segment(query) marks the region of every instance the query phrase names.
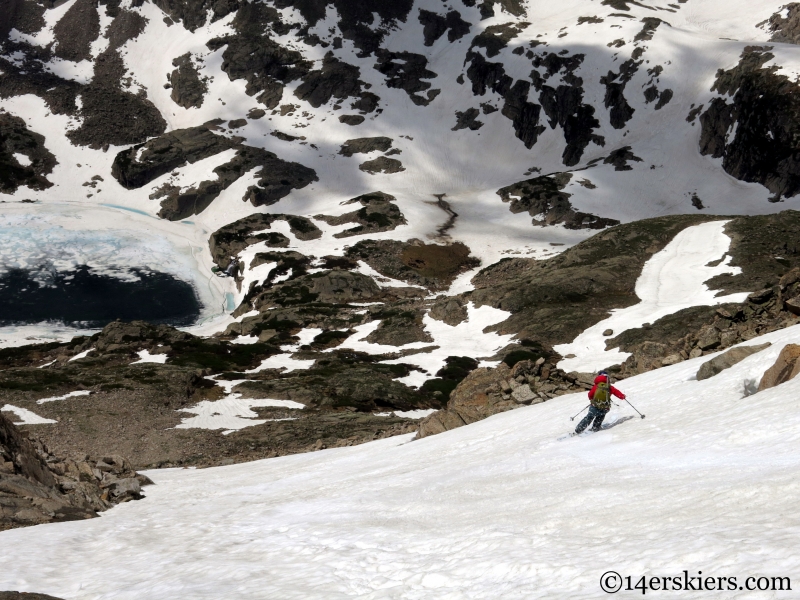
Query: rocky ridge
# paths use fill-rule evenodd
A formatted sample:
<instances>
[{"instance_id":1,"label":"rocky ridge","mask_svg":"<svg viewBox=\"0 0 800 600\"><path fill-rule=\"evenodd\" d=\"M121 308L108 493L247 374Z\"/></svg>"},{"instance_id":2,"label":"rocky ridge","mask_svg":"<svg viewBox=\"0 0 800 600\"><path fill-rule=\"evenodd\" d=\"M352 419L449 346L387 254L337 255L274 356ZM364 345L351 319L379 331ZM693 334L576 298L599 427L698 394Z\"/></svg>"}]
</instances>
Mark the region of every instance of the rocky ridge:
<instances>
[{"instance_id":1,"label":"rocky ridge","mask_svg":"<svg viewBox=\"0 0 800 600\"><path fill-rule=\"evenodd\" d=\"M0 530L51 522L58 522L96 517L98 512L109 509L115 504L142 498L141 485L153 484L146 476L136 473L126 459L116 454L93 460L85 456L81 461L55 457L42 442L35 438L31 439L12 424L10 420L0 413Z\"/></svg>"}]
</instances>

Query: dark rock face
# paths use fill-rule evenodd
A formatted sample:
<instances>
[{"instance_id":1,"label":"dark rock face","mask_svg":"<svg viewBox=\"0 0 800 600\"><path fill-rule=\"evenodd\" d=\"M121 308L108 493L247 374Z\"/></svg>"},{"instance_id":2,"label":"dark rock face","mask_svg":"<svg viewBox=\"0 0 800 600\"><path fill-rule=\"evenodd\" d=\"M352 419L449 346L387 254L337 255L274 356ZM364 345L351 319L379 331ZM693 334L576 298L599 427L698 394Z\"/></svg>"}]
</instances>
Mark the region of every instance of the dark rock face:
<instances>
[{"instance_id":1,"label":"dark rock face","mask_svg":"<svg viewBox=\"0 0 800 600\"><path fill-rule=\"evenodd\" d=\"M188 163L193 163L216 154L230 148L233 142L227 138L214 134L208 126L202 126L173 131L139 146L120 152L115 159L112 168L112 174L126 189L137 189L165 174ZM137 160L137 154L142 151Z\"/></svg>"},{"instance_id":2,"label":"dark rock face","mask_svg":"<svg viewBox=\"0 0 800 600\"><path fill-rule=\"evenodd\" d=\"M351 157L355 154L360 153L368 153L376 151L385 152L391 148L393 142L392 138L382 137L360 138L347 140L340 149L339 154L347 157Z\"/></svg>"},{"instance_id":3,"label":"dark rock face","mask_svg":"<svg viewBox=\"0 0 800 600\"><path fill-rule=\"evenodd\" d=\"M181 22L186 29L193 31L206 24L208 10L212 11L211 23L218 20L239 8L240 3L236 0L153 0L153 3L170 16L173 21Z\"/></svg>"},{"instance_id":4,"label":"dark rock face","mask_svg":"<svg viewBox=\"0 0 800 600\"><path fill-rule=\"evenodd\" d=\"M334 57L333 53L329 52L323 60L322 69L309 72L294 93L299 99L308 101L313 107L318 107L329 102L333 98L343 100L351 96L360 96L362 83L359 79L360 73L359 68L345 63Z\"/></svg>"},{"instance_id":5,"label":"dark rock face","mask_svg":"<svg viewBox=\"0 0 800 600\"><path fill-rule=\"evenodd\" d=\"M574 71L580 66L585 58L582 53L570 56L548 53L543 55L536 55L533 60L533 66L544 71L543 76L538 70L532 73L535 87L540 93L540 102L548 118L552 130L559 124L562 128L567 146L561 156L566 167L578 164L586 147L591 142L603 147L605 143L604 138L592 132L601 126L595 115L595 108L583 102L583 80L574 75ZM551 76L564 72L563 79L565 83L554 88L545 83Z\"/></svg>"},{"instance_id":6,"label":"dark rock face","mask_svg":"<svg viewBox=\"0 0 800 600\"><path fill-rule=\"evenodd\" d=\"M66 134L73 143L98 148L108 144L125 145L142 142L149 137L161 134L166 128L166 123L157 108L145 97L121 90L120 83L126 72L123 61L118 51L109 49L95 60L95 71L93 81L81 90L82 107L80 113L83 117L83 124L77 129Z\"/></svg>"},{"instance_id":7,"label":"dark rock face","mask_svg":"<svg viewBox=\"0 0 800 600\"><path fill-rule=\"evenodd\" d=\"M512 213L528 212L534 218L533 223L537 225L549 225L562 224L569 229L599 229L619 224L617 220L603 218L585 213L574 211L569 200L571 194L562 191L571 180L572 173L561 173L556 175L543 176L519 182L500 189L497 193L504 202L510 202L510 209Z\"/></svg>"},{"instance_id":8,"label":"dark rock face","mask_svg":"<svg viewBox=\"0 0 800 600\"><path fill-rule=\"evenodd\" d=\"M322 236L322 231L308 218L290 215L257 213L236 221L218 230L212 234L209 242L212 257L215 263L223 269L227 267L231 256L237 255L249 246L264 241L268 241L270 234L256 232L271 228L271 224L277 220L282 220L288 222L291 231L298 239L307 240L317 239Z\"/></svg>"},{"instance_id":9,"label":"dark rock face","mask_svg":"<svg viewBox=\"0 0 800 600\"><path fill-rule=\"evenodd\" d=\"M621 129L632 117L635 111L628 103L624 95L625 87L637 71L641 61L637 62L632 58L621 65L619 73L614 73L609 71L607 75L601 78L601 83L606 86L606 91L604 103L606 108L610 109L610 122L615 129Z\"/></svg>"},{"instance_id":10,"label":"dark rock face","mask_svg":"<svg viewBox=\"0 0 800 600\"><path fill-rule=\"evenodd\" d=\"M359 125L365 121L365 117L358 115L339 115L339 121L344 124L351 126L355 126Z\"/></svg>"},{"instance_id":11,"label":"dark rock face","mask_svg":"<svg viewBox=\"0 0 800 600\"><path fill-rule=\"evenodd\" d=\"M169 80L172 87L171 97L174 102L180 106L187 108L195 107L198 108L203 104L204 97L208 89L206 82L200 79L197 67L193 64L190 53L187 53L173 60L173 66L177 67L170 75Z\"/></svg>"},{"instance_id":12,"label":"dark rock face","mask_svg":"<svg viewBox=\"0 0 800 600\"><path fill-rule=\"evenodd\" d=\"M378 191L359 196L348 201L344 204L351 204L360 203L364 208L335 217L331 217L317 214L316 219L324 221L331 225L341 225L347 223L356 223L356 227L334 234L335 239L393 230L398 226L407 222L397 205L392 202L395 198L388 194Z\"/></svg>"},{"instance_id":13,"label":"dark rock face","mask_svg":"<svg viewBox=\"0 0 800 600\"><path fill-rule=\"evenodd\" d=\"M47 189L53 185L46 179L46 175L50 174L57 163L56 159L47 149L44 144L45 140L43 136L28 130L23 119L4 113L0 113L0 193L13 193L20 186L26 186L35 190ZM14 155L24 155L28 160L18 158Z\"/></svg>"},{"instance_id":14,"label":"dark rock face","mask_svg":"<svg viewBox=\"0 0 800 600\"><path fill-rule=\"evenodd\" d=\"M456 124L451 130L456 131L462 129L478 130L483 126L483 122L477 120L477 117L481 114L479 110L475 108L471 108L464 111L456 111L455 115L457 120Z\"/></svg>"},{"instance_id":15,"label":"dark rock face","mask_svg":"<svg viewBox=\"0 0 800 600\"><path fill-rule=\"evenodd\" d=\"M100 35L100 22L98 8L93 0L78 0L56 24L52 30L57 43L54 53L57 57L67 60L77 62L91 59L90 47L92 42Z\"/></svg>"},{"instance_id":16,"label":"dark rock face","mask_svg":"<svg viewBox=\"0 0 800 600\"><path fill-rule=\"evenodd\" d=\"M448 41L452 43L457 40L468 34L471 28L469 24L461 18L461 14L457 11L450 11L444 16L423 9L419 10L419 21L423 26L424 46L431 46L446 32L448 32Z\"/></svg>"},{"instance_id":17,"label":"dark rock face","mask_svg":"<svg viewBox=\"0 0 800 600\"><path fill-rule=\"evenodd\" d=\"M237 34L215 39L208 41L208 48L215 50L227 45L223 55L222 69L226 72L231 80L243 79L247 81L246 94L253 96L269 109L273 109L280 103L284 85L303 77L312 70L313 64L303 58L299 52L284 47L274 41L270 35L270 30L281 27L280 15L273 7L259 3L244 3L235 15L232 25Z\"/></svg>"},{"instance_id":18,"label":"dark rock face","mask_svg":"<svg viewBox=\"0 0 800 600\"><path fill-rule=\"evenodd\" d=\"M613 165L616 171L629 171L633 169L628 163L629 161L642 162L642 159L636 156L631 150L631 146L627 146L618 149L610 153L608 157L603 160L604 164L609 164Z\"/></svg>"},{"instance_id":19,"label":"dark rock face","mask_svg":"<svg viewBox=\"0 0 800 600\"><path fill-rule=\"evenodd\" d=\"M75 3L54 28L58 41L58 45L41 48L22 42L3 41L4 54L17 54L19 59L13 62L0 57L0 68L3 72L0 82L0 96L5 97L33 94L43 98L53 113L81 117L82 125L66 134L73 143L99 148L112 144L123 145L140 142L165 130L166 124L158 110L147 98L144 92L132 93L126 89L130 84L123 61L118 52L119 47L142 31L145 20L138 14L117 8L107 7L115 18L109 26L106 35L110 45L95 61L92 82L85 84L65 80L45 70L42 64L62 55L71 60L88 58L89 46L99 33L98 9L90 2ZM25 9L18 13L14 19L29 18ZM82 106L79 111L76 100L80 95Z\"/></svg>"},{"instance_id":20,"label":"dark rock face","mask_svg":"<svg viewBox=\"0 0 800 600\"><path fill-rule=\"evenodd\" d=\"M387 365L375 364L375 358L353 352L334 351L318 361L310 370L300 372L296 371L284 377L263 381L252 381L235 387L245 397L261 398L267 396L277 398L289 398L308 405L325 409L348 409L363 412L375 410L411 410L421 408L440 407L441 403L423 393L411 389L394 380L410 372L407 365Z\"/></svg>"},{"instance_id":21,"label":"dark rock face","mask_svg":"<svg viewBox=\"0 0 800 600\"><path fill-rule=\"evenodd\" d=\"M377 95L369 92L365 92L361 94L361 98L350 105L352 109L361 111L363 113L370 113L376 110L380 99Z\"/></svg>"},{"instance_id":22,"label":"dark rock face","mask_svg":"<svg viewBox=\"0 0 800 600\"><path fill-rule=\"evenodd\" d=\"M763 65L774 58L767 47L746 47L739 63L734 69L718 71L716 81L712 89L723 95L713 99L708 108L700 117L701 127L700 150L702 154L723 159L723 169L737 179L761 184L774 194L772 201L778 201L783 197L791 197L800 192L800 126L800 86L784 75L777 74L777 65L766 68ZM728 133L735 124L736 133L733 139L728 139Z\"/></svg>"},{"instance_id":23,"label":"dark rock face","mask_svg":"<svg viewBox=\"0 0 800 600\"><path fill-rule=\"evenodd\" d=\"M273 204L290 193L292 189L299 189L316 180L316 172L298 163L285 162L266 150L242 145L240 139L231 139L214 133L210 130L210 125L174 131L119 153L112 166L112 175L127 189L140 188L158 177L186 164L195 162L229 149L237 149L236 154L229 162L214 169L218 179L200 182L197 186L183 192L176 186L167 183L154 194L152 198L164 198L159 216L172 220L179 220L201 212L225 189L254 167L261 167L258 184L248 187L243 199L251 202L254 206Z\"/></svg>"},{"instance_id":24,"label":"dark rock face","mask_svg":"<svg viewBox=\"0 0 800 600\"><path fill-rule=\"evenodd\" d=\"M36 33L44 27L45 23L44 17L45 7L35 2L27 2L24 0L10 0L3 3L3 17L0 21L0 37L5 39L11 29L14 28L23 33L30 34Z\"/></svg>"},{"instance_id":25,"label":"dark rock face","mask_svg":"<svg viewBox=\"0 0 800 600\"><path fill-rule=\"evenodd\" d=\"M776 42L797 44L800 43L800 3L793 2L788 4L784 7L788 12L787 16L783 17L780 12L771 16L769 20L769 29L773 34L770 41Z\"/></svg>"},{"instance_id":26,"label":"dark rock face","mask_svg":"<svg viewBox=\"0 0 800 600\"><path fill-rule=\"evenodd\" d=\"M509 42L518 36L520 32L527 28L531 24L527 23L504 23L506 24L493 25L488 27L473 39L470 50L474 47L480 47L485 49L487 59L492 58L498 55L502 49L506 48Z\"/></svg>"},{"instance_id":27,"label":"dark rock face","mask_svg":"<svg viewBox=\"0 0 800 600\"><path fill-rule=\"evenodd\" d=\"M415 104L426 106L439 94L441 90L431 89L431 82L422 80L437 78L437 74L427 69L428 59L422 55L409 52L393 52L383 49L377 49L376 53L378 60L374 68L386 76L386 86L392 88L404 89ZM425 96L420 94L426 92Z\"/></svg>"},{"instance_id":28,"label":"dark rock face","mask_svg":"<svg viewBox=\"0 0 800 600\"><path fill-rule=\"evenodd\" d=\"M433 290L446 289L458 275L480 265L480 260L470 255L470 249L462 243L444 244L426 244L418 240L411 240L410 242L363 240L348 249L346 256L353 260L362 260L382 275L417 285L421 285Z\"/></svg>"},{"instance_id":29,"label":"dark rock face","mask_svg":"<svg viewBox=\"0 0 800 600\"><path fill-rule=\"evenodd\" d=\"M655 31L661 24L665 22L658 18L652 17L646 17L642 19L643 27L641 31L634 37L634 42L641 41L647 41L652 40Z\"/></svg>"},{"instance_id":30,"label":"dark rock face","mask_svg":"<svg viewBox=\"0 0 800 600\"><path fill-rule=\"evenodd\" d=\"M405 169L400 160L395 159L382 156L375 159L367 161L359 165L359 170L372 174L382 173L387 174L392 174L404 171Z\"/></svg>"},{"instance_id":31,"label":"dark rock face","mask_svg":"<svg viewBox=\"0 0 800 600\"><path fill-rule=\"evenodd\" d=\"M532 56L533 70L531 74L532 83L526 80L514 80L506 74L503 64L490 62L482 55L474 51L474 47L484 47L487 57L497 56L528 24L522 23L491 26L475 38L466 57L467 75L472 83L472 91L477 96L483 96L489 90L499 94L504 98L504 105L501 110L502 114L511 120L517 137L527 148L531 149L546 128L539 122L543 108L549 120L550 128L561 126L567 143L563 156L564 165L571 166L578 163L587 145L592 142L602 146L605 142L603 137L592 133L600 125L595 116L595 108L583 103L582 79L574 75L574 71L581 65L585 57L581 54L568 56L552 53L536 54ZM547 79L561 73L563 82L556 87L546 85ZM541 105L528 101L531 85L538 91Z\"/></svg>"},{"instance_id":32,"label":"dark rock face","mask_svg":"<svg viewBox=\"0 0 800 600\"><path fill-rule=\"evenodd\" d=\"M91 518L117 503L141 498L141 485L152 483L147 477L135 473L126 459L118 456L106 457L100 460L78 462L55 458L41 441L29 439L0 411L0 530L51 522L58 522Z\"/></svg>"}]
</instances>

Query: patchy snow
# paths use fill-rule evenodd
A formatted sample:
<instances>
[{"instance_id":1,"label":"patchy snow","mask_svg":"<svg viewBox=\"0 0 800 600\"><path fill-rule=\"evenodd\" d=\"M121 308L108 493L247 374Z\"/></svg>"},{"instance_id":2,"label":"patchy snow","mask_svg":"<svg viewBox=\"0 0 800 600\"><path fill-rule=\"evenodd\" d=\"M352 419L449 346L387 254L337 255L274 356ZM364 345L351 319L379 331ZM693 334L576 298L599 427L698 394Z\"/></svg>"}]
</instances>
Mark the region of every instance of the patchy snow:
<instances>
[{"instance_id":1,"label":"patchy snow","mask_svg":"<svg viewBox=\"0 0 800 600\"><path fill-rule=\"evenodd\" d=\"M64 395L55 397L50 397L37 400L37 404L42 404L55 401L59 401L64 400L75 397L87 396L91 394L91 391L85 390L80 390L76 391L70 392Z\"/></svg>"},{"instance_id":2,"label":"patchy snow","mask_svg":"<svg viewBox=\"0 0 800 600\"><path fill-rule=\"evenodd\" d=\"M260 399L242 399L240 394L236 393L216 401L203 401L192 407L181 409L177 412L188 412L197 416L183 418L181 422L175 429L188 429L195 428L216 430L223 429L225 434L241 429L271 421L287 419L258 419L258 414L251 408L264 407L278 407L294 409L301 409L306 408L302 403L286 400Z\"/></svg>"},{"instance_id":3,"label":"patchy snow","mask_svg":"<svg viewBox=\"0 0 800 600\"><path fill-rule=\"evenodd\" d=\"M56 420L44 418L27 409L6 404L0 410L14 413L19 420L14 422L15 425L30 425L53 424L58 422Z\"/></svg>"},{"instance_id":4,"label":"patchy snow","mask_svg":"<svg viewBox=\"0 0 800 600\"><path fill-rule=\"evenodd\" d=\"M418 410L398 411L394 411L394 416L410 419L422 419L437 411L434 409L416 409Z\"/></svg>"},{"instance_id":5,"label":"patchy snow","mask_svg":"<svg viewBox=\"0 0 800 600\"><path fill-rule=\"evenodd\" d=\"M168 354L152 354L146 349L138 352L139 360L135 361L129 364L154 363L165 364L168 358Z\"/></svg>"},{"instance_id":6,"label":"patchy snow","mask_svg":"<svg viewBox=\"0 0 800 600\"><path fill-rule=\"evenodd\" d=\"M99 331L75 328L46 322L38 324L0 327L0 348L17 347L30 344L37 344L57 342L67 342L77 336L89 336Z\"/></svg>"},{"instance_id":7,"label":"patchy snow","mask_svg":"<svg viewBox=\"0 0 800 600\"><path fill-rule=\"evenodd\" d=\"M584 331L572 343L557 345L553 348L563 356L574 355L559 362L558 367L566 371L591 372L623 362L631 355L616 349L606 350L606 338L601 334L607 329L611 329L615 336L629 329L641 327L644 323L652 323L663 317L693 306L712 305L728 302L743 302L749 293L742 293L719 296L704 283L717 275L728 274L734 275L741 272L741 268L729 266L731 255L725 255L730 245L730 239L724 232L725 221L713 221L684 229L662 250L650 257L636 283L635 292L642 302L628 308L612 310L611 316ZM715 261L721 261L717 266L708 266Z\"/></svg>"},{"instance_id":8,"label":"patchy snow","mask_svg":"<svg viewBox=\"0 0 800 600\"><path fill-rule=\"evenodd\" d=\"M407 283L403 281L387 277L381 274L363 261L359 260L358 263L358 268L356 271L373 278L376 283L381 287L400 287L425 288L422 286Z\"/></svg>"},{"instance_id":9,"label":"patchy snow","mask_svg":"<svg viewBox=\"0 0 800 600\"><path fill-rule=\"evenodd\" d=\"M618 384L647 418L641 421L625 403L607 416L608 430L563 440L575 425L568 418L586 404L584 392L493 416L481 422L411 443L411 434L365 444L202 470L168 469L147 472L156 483L141 501L121 504L93 520L11 530L1 533L0 563L15 566L0 572L0 588L52 594L69 599L101 597L164 599L177 597L298 600L309 598L558 598L584 600L601 598L600 577L609 570L636 580L643 575L680 577L684 570L713 577L792 576L800 570L795 519L800 463L800 414L796 409L800 378L744 399L745 382L758 379L786 343L800 343L800 326L751 340L747 345L771 341L773 345L712 378L698 382L693 377L706 356L631 378ZM724 596L733 599L791 597L791 592L761 594L735 589ZM710 591L684 597L722 597Z\"/></svg>"},{"instance_id":10,"label":"patchy snow","mask_svg":"<svg viewBox=\"0 0 800 600\"><path fill-rule=\"evenodd\" d=\"M81 352L75 355L68 360L68 362L71 362L79 360L84 358L88 356L88 354L94 351L96 349L93 347L89 349Z\"/></svg>"},{"instance_id":11,"label":"patchy snow","mask_svg":"<svg viewBox=\"0 0 800 600\"><path fill-rule=\"evenodd\" d=\"M13 153L14 157L20 165L25 166L30 166L32 163L31 159L27 155L19 153Z\"/></svg>"},{"instance_id":12,"label":"patchy snow","mask_svg":"<svg viewBox=\"0 0 800 600\"><path fill-rule=\"evenodd\" d=\"M231 341L231 343L240 344L253 344L259 342L258 337L253 335L245 336L241 335Z\"/></svg>"},{"instance_id":13,"label":"patchy snow","mask_svg":"<svg viewBox=\"0 0 800 600\"><path fill-rule=\"evenodd\" d=\"M245 371L245 373L256 373L268 369L282 369L288 372L295 370L306 370L311 368L315 364L315 359L307 360L293 359L290 353L285 353L272 356L262 361L259 366Z\"/></svg>"}]
</instances>

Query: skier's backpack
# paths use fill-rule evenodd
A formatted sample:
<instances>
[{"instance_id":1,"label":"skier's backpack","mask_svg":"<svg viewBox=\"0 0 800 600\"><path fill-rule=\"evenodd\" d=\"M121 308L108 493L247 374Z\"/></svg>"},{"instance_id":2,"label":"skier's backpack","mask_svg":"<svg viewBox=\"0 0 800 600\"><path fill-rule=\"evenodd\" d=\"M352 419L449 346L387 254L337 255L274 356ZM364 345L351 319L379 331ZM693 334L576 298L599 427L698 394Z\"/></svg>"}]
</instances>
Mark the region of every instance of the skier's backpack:
<instances>
[{"instance_id":1,"label":"skier's backpack","mask_svg":"<svg viewBox=\"0 0 800 600\"><path fill-rule=\"evenodd\" d=\"M592 405L601 410L606 411L610 409L611 396L610 391L610 387L608 381L603 381L596 384L595 392L591 402Z\"/></svg>"}]
</instances>

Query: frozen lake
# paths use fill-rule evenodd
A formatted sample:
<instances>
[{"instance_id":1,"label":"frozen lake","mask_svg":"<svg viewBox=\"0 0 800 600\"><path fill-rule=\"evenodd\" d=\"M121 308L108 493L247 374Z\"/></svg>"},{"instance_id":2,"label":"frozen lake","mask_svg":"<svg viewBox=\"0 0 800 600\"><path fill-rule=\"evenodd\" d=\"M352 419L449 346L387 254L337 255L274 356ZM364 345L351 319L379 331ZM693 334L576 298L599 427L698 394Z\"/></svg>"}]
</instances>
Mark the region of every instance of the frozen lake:
<instances>
[{"instance_id":1,"label":"frozen lake","mask_svg":"<svg viewBox=\"0 0 800 600\"><path fill-rule=\"evenodd\" d=\"M75 335L99 328L116 319L129 320L139 319L185 327L216 317L223 313L224 289L201 259L206 242L205 232L189 224L171 223L146 215L111 207L87 207L69 203L3 204L0 210L0 319L0 346L35 327L35 338L26 342L47 341L49 331L61 333L56 337L69 339L71 330Z\"/></svg>"}]
</instances>

